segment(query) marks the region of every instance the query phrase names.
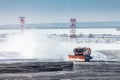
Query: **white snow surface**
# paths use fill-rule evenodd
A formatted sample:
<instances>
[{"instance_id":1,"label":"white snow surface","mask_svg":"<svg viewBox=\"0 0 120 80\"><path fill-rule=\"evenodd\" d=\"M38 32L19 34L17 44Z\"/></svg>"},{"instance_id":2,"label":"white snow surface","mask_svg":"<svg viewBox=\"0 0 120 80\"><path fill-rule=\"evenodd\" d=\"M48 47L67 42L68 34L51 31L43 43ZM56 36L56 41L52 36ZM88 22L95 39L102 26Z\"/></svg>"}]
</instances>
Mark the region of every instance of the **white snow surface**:
<instances>
[{"instance_id":1,"label":"white snow surface","mask_svg":"<svg viewBox=\"0 0 120 80\"><path fill-rule=\"evenodd\" d=\"M73 54L73 48L78 47L90 47L92 50L92 54L93 60L103 60L107 59L107 56L103 54L97 52L97 50L119 50L120 48L120 44L110 43L112 44L104 43L84 43L68 42L55 39L51 39L47 37L48 35L53 34L69 34L70 29L32 29L30 30L25 30L22 32L19 30L2 30L1 29L0 34L6 33L11 34L6 38L4 39L7 41L3 42L0 42L0 59L62 59L67 60L67 55L69 54ZM115 29L77 29L77 34L81 33L90 34L88 33L99 34L120 34L120 32Z\"/></svg>"}]
</instances>

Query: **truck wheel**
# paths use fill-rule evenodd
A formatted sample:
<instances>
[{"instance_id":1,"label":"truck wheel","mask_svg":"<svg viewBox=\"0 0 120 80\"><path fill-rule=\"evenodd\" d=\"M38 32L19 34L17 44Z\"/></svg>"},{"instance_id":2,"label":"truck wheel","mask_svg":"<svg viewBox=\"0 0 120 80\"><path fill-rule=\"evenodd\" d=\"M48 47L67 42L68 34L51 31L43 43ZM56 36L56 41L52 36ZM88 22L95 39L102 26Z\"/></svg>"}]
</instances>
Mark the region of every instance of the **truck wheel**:
<instances>
[{"instance_id":1,"label":"truck wheel","mask_svg":"<svg viewBox=\"0 0 120 80\"><path fill-rule=\"evenodd\" d=\"M91 60L90 59L89 57L85 57L85 60L86 62Z\"/></svg>"},{"instance_id":2,"label":"truck wheel","mask_svg":"<svg viewBox=\"0 0 120 80\"><path fill-rule=\"evenodd\" d=\"M91 59L92 59L91 55L90 58Z\"/></svg>"}]
</instances>

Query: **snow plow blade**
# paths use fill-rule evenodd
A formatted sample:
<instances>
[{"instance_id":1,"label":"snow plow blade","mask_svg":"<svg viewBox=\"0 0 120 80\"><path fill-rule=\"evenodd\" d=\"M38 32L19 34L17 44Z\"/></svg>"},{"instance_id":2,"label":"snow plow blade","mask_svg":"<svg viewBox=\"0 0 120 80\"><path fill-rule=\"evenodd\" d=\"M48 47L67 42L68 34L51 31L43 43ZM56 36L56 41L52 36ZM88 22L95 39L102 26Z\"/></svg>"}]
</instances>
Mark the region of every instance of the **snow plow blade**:
<instances>
[{"instance_id":1,"label":"snow plow blade","mask_svg":"<svg viewBox=\"0 0 120 80\"><path fill-rule=\"evenodd\" d=\"M76 61L81 62L85 62L85 56L78 56L72 55L68 55L69 61Z\"/></svg>"}]
</instances>

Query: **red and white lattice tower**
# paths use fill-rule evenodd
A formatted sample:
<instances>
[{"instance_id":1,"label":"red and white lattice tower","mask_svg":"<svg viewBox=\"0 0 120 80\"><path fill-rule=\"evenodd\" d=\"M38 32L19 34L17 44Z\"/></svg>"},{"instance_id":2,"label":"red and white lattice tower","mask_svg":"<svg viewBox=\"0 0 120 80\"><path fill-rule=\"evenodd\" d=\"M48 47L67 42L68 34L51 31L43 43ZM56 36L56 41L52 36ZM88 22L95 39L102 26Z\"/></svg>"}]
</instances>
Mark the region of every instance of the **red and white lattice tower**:
<instances>
[{"instance_id":1,"label":"red and white lattice tower","mask_svg":"<svg viewBox=\"0 0 120 80\"><path fill-rule=\"evenodd\" d=\"M75 18L71 18L70 21L70 38L76 38L76 19Z\"/></svg>"},{"instance_id":2,"label":"red and white lattice tower","mask_svg":"<svg viewBox=\"0 0 120 80\"><path fill-rule=\"evenodd\" d=\"M24 29L25 17L19 17L21 25L21 31L25 30Z\"/></svg>"}]
</instances>

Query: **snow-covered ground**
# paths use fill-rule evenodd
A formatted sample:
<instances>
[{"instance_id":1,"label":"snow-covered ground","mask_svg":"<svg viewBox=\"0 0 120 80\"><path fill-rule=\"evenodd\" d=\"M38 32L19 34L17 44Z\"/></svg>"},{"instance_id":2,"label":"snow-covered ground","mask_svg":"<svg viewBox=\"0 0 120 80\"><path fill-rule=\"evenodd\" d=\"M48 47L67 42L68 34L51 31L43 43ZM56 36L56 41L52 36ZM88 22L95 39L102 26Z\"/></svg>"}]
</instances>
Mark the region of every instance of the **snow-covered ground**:
<instances>
[{"instance_id":1,"label":"snow-covered ground","mask_svg":"<svg viewBox=\"0 0 120 80\"><path fill-rule=\"evenodd\" d=\"M93 60L107 60L108 56L97 51L100 50L120 50L120 44L118 43L90 43L83 42L78 43L74 38L72 41L66 41L53 38L49 38L48 36L52 34L69 34L70 29L32 29L30 30L24 30L24 32L22 32L19 30L2 30L1 29L0 34L5 34L6 32L6 36L4 37L0 37L0 39L2 39L5 41L0 41L0 59L44 59L60 59L67 60L67 55L69 54L73 54L72 52L74 47L79 47L77 46L84 47L89 47L93 50L92 51ZM77 29L77 34L83 33L84 34L90 34L88 33L97 34L112 34L119 35L120 33L120 32L115 29Z\"/></svg>"}]
</instances>

